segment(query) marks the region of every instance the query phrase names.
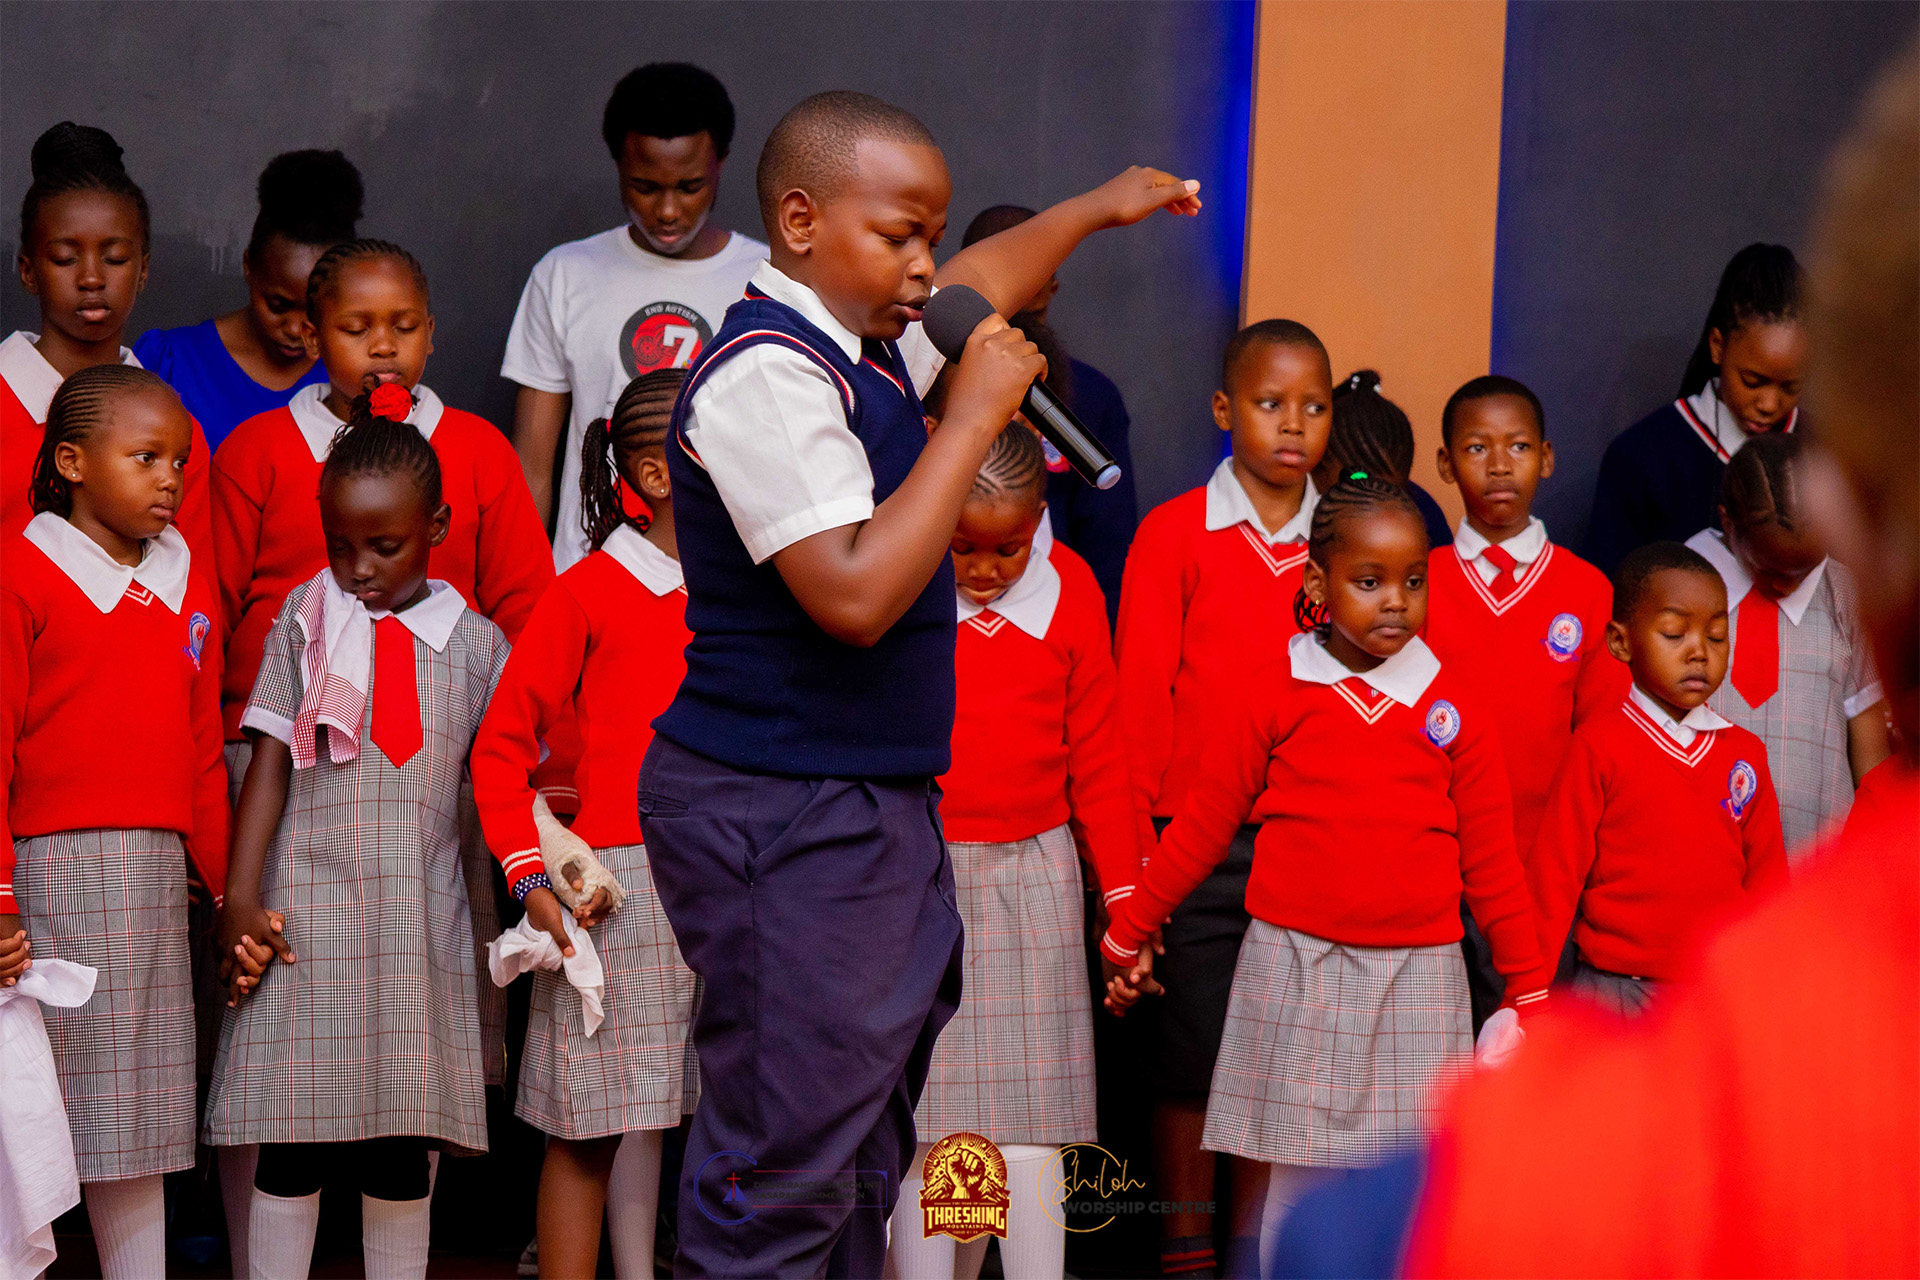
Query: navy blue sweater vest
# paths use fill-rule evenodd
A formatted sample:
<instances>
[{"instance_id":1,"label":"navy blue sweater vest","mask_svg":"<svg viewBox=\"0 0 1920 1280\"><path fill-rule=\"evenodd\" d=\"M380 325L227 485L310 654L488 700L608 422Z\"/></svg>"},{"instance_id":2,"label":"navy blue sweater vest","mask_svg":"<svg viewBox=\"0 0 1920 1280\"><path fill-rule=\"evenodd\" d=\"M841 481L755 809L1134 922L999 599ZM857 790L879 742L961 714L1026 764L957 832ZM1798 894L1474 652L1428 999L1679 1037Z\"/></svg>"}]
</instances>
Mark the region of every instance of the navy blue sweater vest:
<instances>
[{"instance_id":1,"label":"navy blue sweater vest","mask_svg":"<svg viewBox=\"0 0 1920 1280\"><path fill-rule=\"evenodd\" d=\"M1611 578L1626 553L1656 540L1683 541L1704 528L1718 527L1717 510L1725 465L1714 446L1706 442L1674 403L1667 404L1628 428L1611 442L1601 464L1584 547L1585 558Z\"/></svg>"},{"instance_id":2,"label":"navy blue sweater vest","mask_svg":"<svg viewBox=\"0 0 1920 1280\"><path fill-rule=\"evenodd\" d=\"M864 778L934 777L948 770L954 710L955 589L947 557L906 613L870 649L847 645L827 635L800 607L771 561L755 566L707 470L683 432L692 395L718 366L754 345L773 342L798 350L828 371L842 398L849 427L866 452L878 505L902 483L925 445L923 409L895 345L868 340L860 363L850 363L839 345L792 309L753 290L729 309L720 329L693 367L675 410L667 450L679 550L688 594L687 674L673 702L655 722L655 730L688 749L743 770L801 777Z\"/></svg>"}]
</instances>

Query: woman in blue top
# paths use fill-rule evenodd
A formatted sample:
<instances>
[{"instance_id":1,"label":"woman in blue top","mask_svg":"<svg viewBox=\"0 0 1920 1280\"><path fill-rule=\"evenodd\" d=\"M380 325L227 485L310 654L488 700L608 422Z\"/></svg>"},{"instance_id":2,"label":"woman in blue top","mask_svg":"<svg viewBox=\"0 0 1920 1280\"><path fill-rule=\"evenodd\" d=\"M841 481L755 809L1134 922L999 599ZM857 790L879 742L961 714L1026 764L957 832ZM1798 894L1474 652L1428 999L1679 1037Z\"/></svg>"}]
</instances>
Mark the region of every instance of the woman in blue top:
<instances>
[{"instance_id":1,"label":"woman in blue top","mask_svg":"<svg viewBox=\"0 0 1920 1280\"><path fill-rule=\"evenodd\" d=\"M307 278L315 261L331 246L355 237L364 194L359 170L339 151L303 150L276 155L262 172L257 187L259 210L242 263L249 294L247 306L197 325L145 332L133 345L137 360L171 384L215 448L234 427L251 416L284 406L301 387L327 380L305 343Z\"/></svg>"}]
</instances>

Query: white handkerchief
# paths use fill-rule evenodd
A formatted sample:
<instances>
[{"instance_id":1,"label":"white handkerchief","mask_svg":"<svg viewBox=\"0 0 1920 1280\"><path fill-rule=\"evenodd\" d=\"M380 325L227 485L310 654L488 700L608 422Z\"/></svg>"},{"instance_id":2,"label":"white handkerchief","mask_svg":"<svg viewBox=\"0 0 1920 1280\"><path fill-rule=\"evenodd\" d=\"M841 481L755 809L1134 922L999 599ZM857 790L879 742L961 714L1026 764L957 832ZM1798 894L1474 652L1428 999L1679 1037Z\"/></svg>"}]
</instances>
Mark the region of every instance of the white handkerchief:
<instances>
[{"instance_id":1,"label":"white handkerchief","mask_svg":"<svg viewBox=\"0 0 1920 1280\"><path fill-rule=\"evenodd\" d=\"M1525 1042L1526 1033L1520 1024L1517 1012L1511 1008L1498 1009L1484 1024L1476 1041L1475 1055L1476 1065L1499 1069L1519 1053Z\"/></svg>"},{"instance_id":2,"label":"white handkerchief","mask_svg":"<svg viewBox=\"0 0 1920 1280\"><path fill-rule=\"evenodd\" d=\"M495 985L504 988L518 976L536 969L563 970L568 980L582 995L584 1033L591 1039L604 1020L605 972L589 934L569 915L564 917L567 935L576 953L567 960L552 937L527 917L488 944L488 968Z\"/></svg>"},{"instance_id":3,"label":"white handkerchief","mask_svg":"<svg viewBox=\"0 0 1920 1280\"><path fill-rule=\"evenodd\" d=\"M81 1192L67 1118L40 1004L73 1008L90 1000L98 974L95 968L52 958L37 960L13 987L0 988L0 1145L0 1167L10 1172L0 1179L0 1277L33 1277L44 1271L56 1257L52 1221L80 1202Z\"/></svg>"}]
</instances>

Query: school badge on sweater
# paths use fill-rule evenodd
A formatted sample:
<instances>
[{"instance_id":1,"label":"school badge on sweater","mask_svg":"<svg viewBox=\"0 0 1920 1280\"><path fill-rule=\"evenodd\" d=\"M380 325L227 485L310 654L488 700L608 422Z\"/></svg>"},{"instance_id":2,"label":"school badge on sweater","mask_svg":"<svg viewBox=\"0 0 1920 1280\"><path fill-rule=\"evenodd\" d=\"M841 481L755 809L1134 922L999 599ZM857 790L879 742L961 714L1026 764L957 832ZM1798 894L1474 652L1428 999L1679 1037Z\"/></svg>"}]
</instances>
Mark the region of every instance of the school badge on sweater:
<instances>
[{"instance_id":1,"label":"school badge on sweater","mask_svg":"<svg viewBox=\"0 0 1920 1280\"><path fill-rule=\"evenodd\" d=\"M1744 759L1738 759L1731 768L1728 779L1728 797L1722 804L1735 821L1740 821L1758 790L1758 775L1754 767Z\"/></svg>"},{"instance_id":2,"label":"school badge on sweater","mask_svg":"<svg viewBox=\"0 0 1920 1280\"><path fill-rule=\"evenodd\" d=\"M1582 624L1576 615L1562 612L1552 619L1543 642L1554 661L1563 663L1573 660L1578 656L1583 634Z\"/></svg>"},{"instance_id":3,"label":"school badge on sweater","mask_svg":"<svg viewBox=\"0 0 1920 1280\"><path fill-rule=\"evenodd\" d=\"M1009 1197L1006 1161L995 1143L977 1134L961 1132L948 1135L932 1146L923 1162L921 1202L925 1238L944 1233L962 1244L986 1234L1006 1238Z\"/></svg>"}]
</instances>

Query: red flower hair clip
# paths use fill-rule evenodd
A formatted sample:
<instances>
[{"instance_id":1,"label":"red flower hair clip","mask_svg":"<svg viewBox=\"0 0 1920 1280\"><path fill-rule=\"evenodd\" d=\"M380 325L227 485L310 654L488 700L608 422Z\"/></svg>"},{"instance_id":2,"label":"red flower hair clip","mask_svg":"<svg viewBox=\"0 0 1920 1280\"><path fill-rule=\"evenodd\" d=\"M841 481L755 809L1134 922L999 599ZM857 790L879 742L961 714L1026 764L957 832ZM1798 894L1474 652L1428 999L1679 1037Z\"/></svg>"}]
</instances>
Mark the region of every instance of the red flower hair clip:
<instances>
[{"instance_id":1,"label":"red flower hair clip","mask_svg":"<svg viewBox=\"0 0 1920 1280\"><path fill-rule=\"evenodd\" d=\"M370 409L373 414L398 422L405 421L414 406L410 391L396 383L382 383L371 392Z\"/></svg>"}]
</instances>

